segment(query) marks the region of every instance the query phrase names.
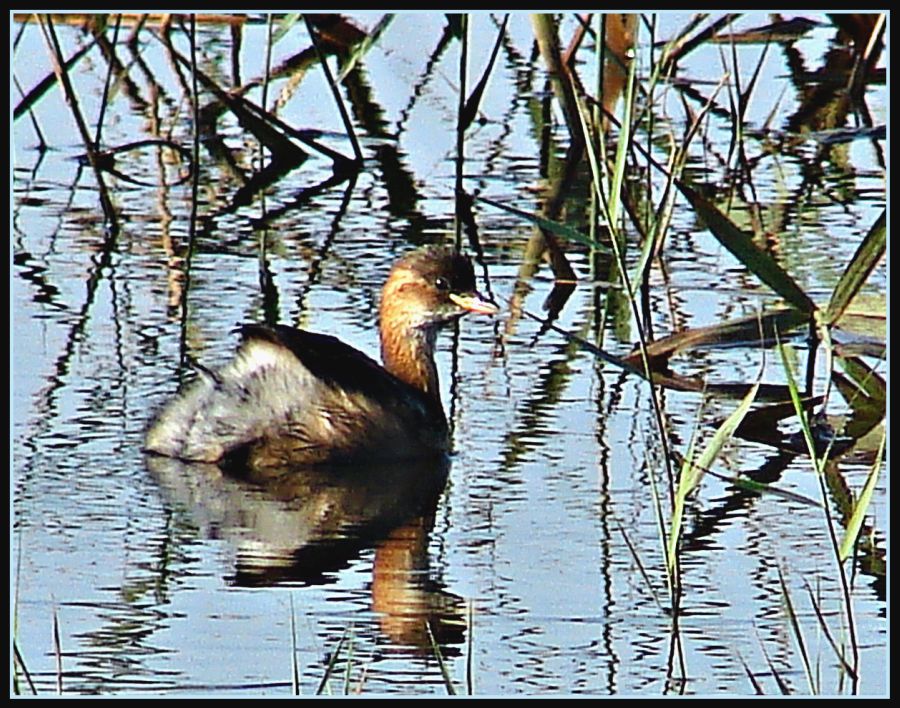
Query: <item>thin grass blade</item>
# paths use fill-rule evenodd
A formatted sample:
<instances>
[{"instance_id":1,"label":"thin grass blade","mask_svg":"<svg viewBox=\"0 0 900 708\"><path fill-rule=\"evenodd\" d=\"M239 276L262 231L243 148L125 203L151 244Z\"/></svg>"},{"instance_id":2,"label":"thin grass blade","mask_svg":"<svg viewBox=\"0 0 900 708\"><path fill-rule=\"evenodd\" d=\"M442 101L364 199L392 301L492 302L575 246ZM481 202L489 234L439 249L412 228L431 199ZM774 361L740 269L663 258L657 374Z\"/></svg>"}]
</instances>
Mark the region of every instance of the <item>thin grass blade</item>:
<instances>
[{"instance_id":1,"label":"thin grass blade","mask_svg":"<svg viewBox=\"0 0 900 708\"><path fill-rule=\"evenodd\" d=\"M466 664L466 681L467 695L474 696L474 686L473 653L474 638L473 634L474 630L474 615L473 602L469 598L467 610L467 628L468 634L467 641Z\"/></svg>"},{"instance_id":2,"label":"thin grass blade","mask_svg":"<svg viewBox=\"0 0 900 708\"><path fill-rule=\"evenodd\" d=\"M290 595L290 620L291 642L291 649L292 659L291 663L292 673L292 694L296 696L300 694L300 676L297 655L296 628L293 595Z\"/></svg>"},{"instance_id":3,"label":"thin grass blade","mask_svg":"<svg viewBox=\"0 0 900 708\"><path fill-rule=\"evenodd\" d=\"M735 431L755 400L759 386L759 382L753 385L737 408L723 423L717 430L695 461L690 450L682 466L674 501L667 556L669 572L673 572L676 551L680 536L685 504L688 497L697 487L706 469L711 468L712 464L725 445L733 436Z\"/></svg>"},{"instance_id":4,"label":"thin grass blade","mask_svg":"<svg viewBox=\"0 0 900 708\"><path fill-rule=\"evenodd\" d=\"M677 551L683 522L686 493L680 493L688 486L682 483L689 473L690 461L693 457L694 446L696 442L696 436L692 436L686 456L682 461L681 471L679 475L679 482L672 496L672 511L667 545L665 551L667 570L667 578L669 579L670 587L674 587L674 574L677 562Z\"/></svg>"},{"instance_id":5,"label":"thin grass blade","mask_svg":"<svg viewBox=\"0 0 900 708\"><path fill-rule=\"evenodd\" d=\"M800 423L801 428L814 469L818 474L822 474L822 462L817 454L815 442L809 422L809 418L803 406L800 394L790 363L793 349L779 341L778 347L780 352L789 393Z\"/></svg>"},{"instance_id":6,"label":"thin grass blade","mask_svg":"<svg viewBox=\"0 0 900 708\"><path fill-rule=\"evenodd\" d=\"M610 253L610 249L596 243L588 236L573 228L545 218L535 214L526 212L478 195L475 199L518 216L534 225L570 240L596 249L605 253Z\"/></svg>"},{"instance_id":7,"label":"thin grass blade","mask_svg":"<svg viewBox=\"0 0 900 708\"><path fill-rule=\"evenodd\" d=\"M750 98L755 88L762 69L765 63L765 59L770 45L771 38L767 38L765 45L757 63L753 74L746 88L740 95L740 105L741 109L740 118L742 125L745 118L747 106L749 106Z\"/></svg>"},{"instance_id":8,"label":"thin grass blade","mask_svg":"<svg viewBox=\"0 0 900 708\"><path fill-rule=\"evenodd\" d=\"M851 556L854 548L874 491L878 481L882 465L881 464L886 442L886 433L884 433L872 467L849 520L839 548L839 558L842 562Z\"/></svg>"},{"instance_id":9,"label":"thin grass blade","mask_svg":"<svg viewBox=\"0 0 900 708\"><path fill-rule=\"evenodd\" d=\"M29 671L22 656L15 639L13 639L13 646L15 663L22 671L33 695L37 695L37 691Z\"/></svg>"},{"instance_id":10,"label":"thin grass blade","mask_svg":"<svg viewBox=\"0 0 900 708\"><path fill-rule=\"evenodd\" d=\"M13 114L13 121L18 119L37 103L58 80L56 74L51 72L26 93L23 90L23 97L15 107ZM70 71L78 61L94 48L100 37L95 37L92 41L78 50L68 59L62 65L63 71Z\"/></svg>"},{"instance_id":11,"label":"thin grass blade","mask_svg":"<svg viewBox=\"0 0 900 708\"><path fill-rule=\"evenodd\" d=\"M787 613L798 647L805 670L810 691L814 694L818 693L814 680L808 652L799 622L781 568L778 568L778 574Z\"/></svg>"},{"instance_id":12,"label":"thin grass blade","mask_svg":"<svg viewBox=\"0 0 900 708\"><path fill-rule=\"evenodd\" d=\"M464 131L470 126L476 116L485 90L493 69L494 64L503 40L509 18L509 12L504 17L499 30L497 38L487 65L480 79L474 89L465 103L460 115L460 129Z\"/></svg>"},{"instance_id":13,"label":"thin grass blade","mask_svg":"<svg viewBox=\"0 0 900 708\"><path fill-rule=\"evenodd\" d=\"M887 385L885 380L873 369L860 359L856 358L845 358L841 357L839 362L847 375L864 396L879 404L882 408L886 408L887 398Z\"/></svg>"},{"instance_id":14,"label":"thin grass blade","mask_svg":"<svg viewBox=\"0 0 900 708\"><path fill-rule=\"evenodd\" d=\"M629 64L623 107L623 112L610 190L608 210L608 225L613 234L617 233L618 218L622 200L621 194L625 176L626 160L632 140L632 112L634 101L634 93L636 82L636 75L637 61L633 59ZM637 27L635 27L634 42L637 43Z\"/></svg>"},{"instance_id":15,"label":"thin grass blade","mask_svg":"<svg viewBox=\"0 0 900 708\"><path fill-rule=\"evenodd\" d=\"M781 676L765 648L765 645L759 636L757 630L757 637L760 643L760 648L772 675L782 695L790 695L791 693L789 686Z\"/></svg>"},{"instance_id":16,"label":"thin grass blade","mask_svg":"<svg viewBox=\"0 0 900 708\"><path fill-rule=\"evenodd\" d=\"M351 625L348 641L344 681L343 692L344 695L349 695L350 691L350 686L351 672L353 660L353 637L354 637Z\"/></svg>"},{"instance_id":17,"label":"thin grass blade","mask_svg":"<svg viewBox=\"0 0 900 708\"><path fill-rule=\"evenodd\" d=\"M435 638L431 629L430 623L426 619L425 624L426 630L434 655L437 660L447 691L449 695L456 695L456 691L452 679L446 666L439 646Z\"/></svg>"},{"instance_id":18,"label":"thin grass blade","mask_svg":"<svg viewBox=\"0 0 900 708\"><path fill-rule=\"evenodd\" d=\"M51 58L51 63L85 147L87 157L95 176L97 182L99 198L106 220L108 232L114 236L119 233L118 216L102 174L94 145L81 110L78 97L73 87L68 71L62 59L62 50L56 34L51 14L38 16L40 27Z\"/></svg>"},{"instance_id":19,"label":"thin grass blade","mask_svg":"<svg viewBox=\"0 0 900 708\"><path fill-rule=\"evenodd\" d=\"M331 656L325 672L316 691L316 695L322 695L328 687L328 681L331 675L334 670L344 644L348 636L349 628L344 631L344 632L339 641L337 646Z\"/></svg>"},{"instance_id":20,"label":"thin grass blade","mask_svg":"<svg viewBox=\"0 0 900 708\"><path fill-rule=\"evenodd\" d=\"M853 668L846 659L842 650L837 645L829 629L825 618L815 598L812 588L804 580L810 600L812 606L817 616L821 628L826 639L833 649L838 660L845 671L855 680L856 678L856 673Z\"/></svg>"},{"instance_id":21,"label":"thin grass blade","mask_svg":"<svg viewBox=\"0 0 900 708\"><path fill-rule=\"evenodd\" d=\"M307 15L303 16L308 34L318 56L321 67L331 91L352 147L357 163L362 163L363 156L350 115L346 108L338 83L332 74L325 54L321 48L317 33Z\"/></svg>"},{"instance_id":22,"label":"thin grass blade","mask_svg":"<svg viewBox=\"0 0 900 708\"><path fill-rule=\"evenodd\" d=\"M814 508L821 508L821 503L811 498L793 491L783 489L767 484L759 482L748 477L725 475L709 469L705 472L723 481L727 481L739 489L761 495L770 495L782 498Z\"/></svg>"},{"instance_id":23,"label":"thin grass blade","mask_svg":"<svg viewBox=\"0 0 900 708\"><path fill-rule=\"evenodd\" d=\"M761 686L744 660L742 656L738 652L738 658L753 688L756 695L765 695L765 693Z\"/></svg>"},{"instance_id":24,"label":"thin grass blade","mask_svg":"<svg viewBox=\"0 0 900 708\"><path fill-rule=\"evenodd\" d=\"M663 612L666 612L662 604L659 599L655 590L651 579L643 563L638 555L635 547L632 543L626 532L624 527L618 519L613 518L623 539L636 564L653 599L659 609Z\"/></svg>"},{"instance_id":25,"label":"thin grass blade","mask_svg":"<svg viewBox=\"0 0 900 708\"><path fill-rule=\"evenodd\" d=\"M688 40L685 36L690 32L683 32L676 41L671 43L673 46L670 52L663 57L664 65L668 71L668 65L679 60L697 47L713 38L723 28L729 25L742 15L738 13L729 13L717 19L704 29ZM692 24L691 28L696 25Z\"/></svg>"},{"instance_id":26,"label":"thin grass blade","mask_svg":"<svg viewBox=\"0 0 900 708\"><path fill-rule=\"evenodd\" d=\"M835 556L836 567L844 602L844 612L846 613L852 659L853 675L858 676L859 652L851 599L850 587L840 555L839 548L826 490L824 466L828 456L828 450L823 456L818 456L808 417L802 407L798 390L788 359L789 348L779 342L779 348L791 397L796 409L813 467L817 476L823 501L822 506L829 536Z\"/></svg>"},{"instance_id":27,"label":"thin grass blade","mask_svg":"<svg viewBox=\"0 0 900 708\"><path fill-rule=\"evenodd\" d=\"M54 602L53 611L53 643L57 674L56 675L57 693L62 696L63 690L63 679L62 654L58 616L56 607Z\"/></svg>"}]
</instances>

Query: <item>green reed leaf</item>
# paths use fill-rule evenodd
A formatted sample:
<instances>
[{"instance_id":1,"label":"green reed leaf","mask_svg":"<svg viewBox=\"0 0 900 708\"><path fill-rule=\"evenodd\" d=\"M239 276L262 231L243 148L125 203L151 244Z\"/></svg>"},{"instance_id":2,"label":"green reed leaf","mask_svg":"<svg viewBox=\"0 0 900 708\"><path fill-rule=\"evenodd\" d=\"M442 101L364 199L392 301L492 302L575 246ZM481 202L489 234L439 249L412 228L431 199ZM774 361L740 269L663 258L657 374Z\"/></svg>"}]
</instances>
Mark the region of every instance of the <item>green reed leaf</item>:
<instances>
[{"instance_id":1,"label":"green reed leaf","mask_svg":"<svg viewBox=\"0 0 900 708\"><path fill-rule=\"evenodd\" d=\"M828 325L833 324L839 319L885 253L886 247L886 209L881 214L870 229L851 260L834 290L830 301L825 312L825 320Z\"/></svg>"},{"instance_id":2,"label":"green reed leaf","mask_svg":"<svg viewBox=\"0 0 900 708\"><path fill-rule=\"evenodd\" d=\"M749 270L796 309L808 314L814 313L817 309L815 304L773 257L754 243L752 234L742 230L714 205L708 201L681 180L677 180L676 184L714 236L727 249Z\"/></svg>"},{"instance_id":3,"label":"green reed leaf","mask_svg":"<svg viewBox=\"0 0 900 708\"><path fill-rule=\"evenodd\" d=\"M877 454L862 491L854 507L853 512L848 522L839 550L839 557L842 562L851 556L854 548L880 474L882 458L886 442L886 433L883 433Z\"/></svg>"},{"instance_id":4,"label":"green reed leaf","mask_svg":"<svg viewBox=\"0 0 900 708\"><path fill-rule=\"evenodd\" d=\"M705 471L710 468L727 442L733 437L735 431L749 410L756 396L759 386L759 381L748 392L738 407L723 423L717 430L695 461L690 449L682 466L674 500L671 527L668 541L667 558L669 574L673 572L678 544L680 537L686 500L697 487Z\"/></svg>"},{"instance_id":5,"label":"green reed leaf","mask_svg":"<svg viewBox=\"0 0 900 708\"><path fill-rule=\"evenodd\" d=\"M487 198L478 196L477 200L518 216L541 228L561 236L572 241L594 248L601 252L610 253L610 249L595 242L589 237L576 229L545 218L538 215L521 210Z\"/></svg>"}]
</instances>

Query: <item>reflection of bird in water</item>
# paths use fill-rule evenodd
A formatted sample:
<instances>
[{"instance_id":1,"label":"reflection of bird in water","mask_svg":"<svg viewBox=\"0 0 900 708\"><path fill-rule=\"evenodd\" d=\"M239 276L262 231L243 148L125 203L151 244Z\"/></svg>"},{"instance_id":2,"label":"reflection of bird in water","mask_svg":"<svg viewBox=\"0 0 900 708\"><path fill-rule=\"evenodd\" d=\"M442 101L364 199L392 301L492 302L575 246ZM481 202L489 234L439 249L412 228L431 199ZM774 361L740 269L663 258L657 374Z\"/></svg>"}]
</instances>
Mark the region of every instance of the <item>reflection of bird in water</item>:
<instances>
[{"instance_id":1,"label":"reflection of bird in water","mask_svg":"<svg viewBox=\"0 0 900 708\"><path fill-rule=\"evenodd\" d=\"M255 470L187 462L160 456L146 456L147 466L172 507L186 509L203 536L225 541L234 558L229 584L246 587L322 585L337 582L339 573L374 548L370 603L383 633L394 644L422 655L433 651L425 626L427 622L436 641L442 645L462 643L465 625L461 598L448 592L430 570L428 547L434 514L450 470L447 457L371 465L324 465ZM446 656L454 651L443 648Z\"/></svg>"},{"instance_id":2,"label":"reflection of bird in water","mask_svg":"<svg viewBox=\"0 0 900 708\"><path fill-rule=\"evenodd\" d=\"M382 631L394 644L415 647L429 655L433 650L429 629L435 642L441 645L454 645L463 643L465 630L463 599L447 592L429 577L427 548L432 519L420 517L391 532L376 548L372 584L372 608L381 615L380 625ZM445 655L457 652L442 650Z\"/></svg>"},{"instance_id":3,"label":"reflection of bird in water","mask_svg":"<svg viewBox=\"0 0 900 708\"><path fill-rule=\"evenodd\" d=\"M151 426L146 437L146 450L170 457L199 462L220 462L231 456L252 467L404 459L448 450L448 426L440 400L437 372L433 356L438 326L469 312L495 314L499 309L476 292L473 267L467 257L431 246L409 254L395 264L383 289L380 313L381 348L384 367L336 338L283 326L247 325L241 328L243 341L234 360L217 372L205 372L197 382L167 406Z\"/></svg>"}]
</instances>

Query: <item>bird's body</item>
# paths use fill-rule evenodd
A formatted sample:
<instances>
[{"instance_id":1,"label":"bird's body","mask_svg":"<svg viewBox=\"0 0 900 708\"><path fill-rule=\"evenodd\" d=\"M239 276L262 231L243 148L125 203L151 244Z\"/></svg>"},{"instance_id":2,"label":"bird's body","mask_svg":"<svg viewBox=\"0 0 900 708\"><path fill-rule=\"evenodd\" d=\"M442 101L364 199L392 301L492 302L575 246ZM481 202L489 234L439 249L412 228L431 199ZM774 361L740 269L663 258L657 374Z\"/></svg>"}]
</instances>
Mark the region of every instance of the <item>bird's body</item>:
<instances>
[{"instance_id":1,"label":"bird's body","mask_svg":"<svg viewBox=\"0 0 900 708\"><path fill-rule=\"evenodd\" d=\"M493 314L498 309L476 294L472 266L466 258L443 249L429 248L414 252L396 263L383 290L380 327L384 367L338 339L285 326L244 325L241 329L242 342L233 361L216 372L207 372L164 408L148 430L145 448L151 452L190 461L219 462L232 458L248 460L254 466L382 461L445 453L449 448L448 427L441 403L433 350L438 326L469 311Z\"/></svg>"}]
</instances>

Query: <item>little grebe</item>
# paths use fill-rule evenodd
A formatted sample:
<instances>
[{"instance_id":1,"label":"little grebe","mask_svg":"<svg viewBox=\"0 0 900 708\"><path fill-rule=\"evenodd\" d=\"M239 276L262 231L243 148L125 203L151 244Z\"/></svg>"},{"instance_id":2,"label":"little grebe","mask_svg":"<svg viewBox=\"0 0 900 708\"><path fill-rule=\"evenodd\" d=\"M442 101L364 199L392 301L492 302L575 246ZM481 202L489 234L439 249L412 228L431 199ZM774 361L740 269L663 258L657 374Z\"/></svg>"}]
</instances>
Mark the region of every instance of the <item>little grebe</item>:
<instances>
[{"instance_id":1,"label":"little grebe","mask_svg":"<svg viewBox=\"0 0 900 708\"><path fill-rule=\"evenodd\" d=\"M476 292L473 267L466 257L440 248L427 247L408 254L394 265L381 294L380 333L383 367L359 351L333 337L284 326L243 325L240 329L242 340L235 359L217 372L202 372L199 380L166 406L147 432L146 451L190 461L218 462L231 458L249 460L256 466L387 460L414 457L448 450L448 427L440 399L438 377L433 356L438 326L469 312L495 314L499 309Z\"/></svg>"}]
</instances>

